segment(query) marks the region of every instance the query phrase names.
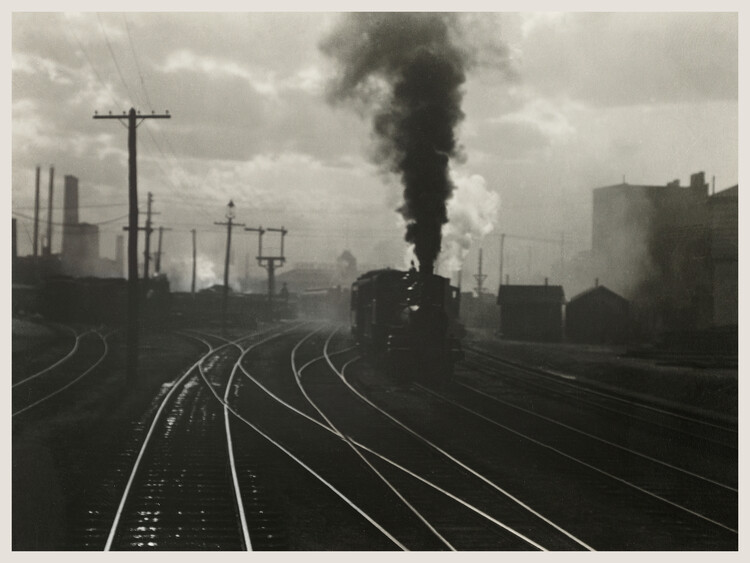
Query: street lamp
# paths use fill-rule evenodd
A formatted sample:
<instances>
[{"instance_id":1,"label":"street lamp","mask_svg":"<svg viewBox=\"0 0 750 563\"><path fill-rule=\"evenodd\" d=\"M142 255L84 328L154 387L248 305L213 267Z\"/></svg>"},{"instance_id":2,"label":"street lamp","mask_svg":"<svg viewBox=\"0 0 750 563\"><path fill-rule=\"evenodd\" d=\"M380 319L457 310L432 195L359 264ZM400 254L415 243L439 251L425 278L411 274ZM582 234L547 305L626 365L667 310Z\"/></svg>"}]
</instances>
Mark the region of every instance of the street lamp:
<instances>
[{"instance_id":1,"label":"street lamp","mask_svg":"<svg viewBox=\"0 0 750 563\"><path fill-rule=\"evenodd\" d=\"M230 220L234 219L235 215L235 213L234 209L235 205L231 199L227 205L227 209L226 218Z\"/></svg>"}]
</instances>

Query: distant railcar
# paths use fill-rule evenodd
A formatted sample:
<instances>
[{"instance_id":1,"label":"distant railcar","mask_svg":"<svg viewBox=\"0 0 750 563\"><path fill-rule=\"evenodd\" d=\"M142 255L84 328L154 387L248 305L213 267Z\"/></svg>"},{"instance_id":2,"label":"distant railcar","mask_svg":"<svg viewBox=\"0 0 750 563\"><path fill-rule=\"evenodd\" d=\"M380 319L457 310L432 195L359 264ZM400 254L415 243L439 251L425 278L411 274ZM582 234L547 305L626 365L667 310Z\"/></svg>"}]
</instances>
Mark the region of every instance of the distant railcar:
<instances>
[{"instance_id":1,"label":"distant railcar","mask_svg":"<svg viewBox=\"0 0 750 563\"><path fill-rule=\"evenodd\" d=\"M359 277L352 286L350 311L352 332L359 345L369 354L385 360L395 374L409 378L438 381L446 380L452 374L454 363L463 358L460 337L463 329L458 322L459 293L457 289L450 286L448 279L438 275L421 273L412 268L407 272L387 269L371 271Z\"/></svg>"},{"instance_id":2,"label":"distant railcar","mask_svg":"<svg viewBox=\"0 0 750 563\"><path fill-rule=\"evenodd\" d=\"M300 315L308 318L325 319L346 322L347 312L348 291L338 286L324 288L308 289L301 292L298 297L298 307Z\"/></svg>"},{"instance_id":3,"label":"distant railcar","mask_svg":"<svg viewBox=\"0 0 750 563\"><path fill-rule=\"evenodd\" d=\"M76 322L94 324L120 325L125 323L127 318L127 281L120 278L75 278L61 276L44 280L39 290L39 302L40 312L47 318L60 322ZM163 279L154 278L149 285L149 290L143 296L145 306L141 308L141 316L150 323L159 323L168 317L170 300L169 283L162 275ZM141 282L141 295L144 287Z\"/></svg>"}]
</instances>

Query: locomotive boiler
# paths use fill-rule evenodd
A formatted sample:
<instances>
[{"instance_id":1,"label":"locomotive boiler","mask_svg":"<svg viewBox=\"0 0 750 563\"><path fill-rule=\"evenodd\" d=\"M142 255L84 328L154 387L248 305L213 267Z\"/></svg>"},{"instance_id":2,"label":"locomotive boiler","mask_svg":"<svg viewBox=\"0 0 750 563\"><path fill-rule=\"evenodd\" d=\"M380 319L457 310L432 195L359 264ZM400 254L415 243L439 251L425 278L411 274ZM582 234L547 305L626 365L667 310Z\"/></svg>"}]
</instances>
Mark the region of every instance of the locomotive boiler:
<instances>
[{"instance_id":1,"label":"locomotive boiler","mask_svg":"<svg viewBox=\"0 0 750 563\"><path fill-rule=\"evenodd\" d=\"M359 345L366 354L385 361L391 372L400 377L431 381L443 381L452 374L454 363L463 358L460 339L464 328L458 323L459 297L458 289L451 286L448 279L431 273L419 272L413 267L408 271L386 269L372 271L362 275L353 283L351 293L351 322L352 332Z\"/></svg>"}]
</instances>

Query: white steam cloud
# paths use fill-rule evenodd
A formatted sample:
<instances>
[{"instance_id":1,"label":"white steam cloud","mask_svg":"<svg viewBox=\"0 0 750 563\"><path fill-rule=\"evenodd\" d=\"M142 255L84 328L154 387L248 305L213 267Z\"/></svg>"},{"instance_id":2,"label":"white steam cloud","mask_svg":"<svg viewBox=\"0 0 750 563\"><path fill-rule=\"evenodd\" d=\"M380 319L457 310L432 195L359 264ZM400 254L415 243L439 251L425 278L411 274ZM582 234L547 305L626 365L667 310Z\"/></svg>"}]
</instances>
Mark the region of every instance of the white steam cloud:
<instances>
[{"instance_id":1,"label":"white steam cloud","mask_svg":"<svg viewBox=\"0 0 750 563\"><path fill-rule=\"evenodd\" d=\"M196 257L196 291L216 285L223 285L223 274L224 268L223 261L219 266L208 256L198 253ZM190 291L192 279L192 256L187 256L182 258L169 260L166 266L165 271L170 281L171 291ZM230 269L230 276L229 285L235 291L239 290L238 281L242 274L235 267Z\"/></svg>"},{"instance_id":2,"label":"white steam cloud","mask_svg":"<svg viewBox=\"0 0 750 563\"><path fill-rule=\"evenodd\" d=\"M448 200L447 211L449 222L442 227L442 249L439 259L440 269L448 275L460 270L473 242L482 238L494 230L496 225L500 203L500 195L488 189L484 178L478 174L468 175L463 175L452 170L451 177L456 188L451 199Z\"/></svg>"}]
</instances>

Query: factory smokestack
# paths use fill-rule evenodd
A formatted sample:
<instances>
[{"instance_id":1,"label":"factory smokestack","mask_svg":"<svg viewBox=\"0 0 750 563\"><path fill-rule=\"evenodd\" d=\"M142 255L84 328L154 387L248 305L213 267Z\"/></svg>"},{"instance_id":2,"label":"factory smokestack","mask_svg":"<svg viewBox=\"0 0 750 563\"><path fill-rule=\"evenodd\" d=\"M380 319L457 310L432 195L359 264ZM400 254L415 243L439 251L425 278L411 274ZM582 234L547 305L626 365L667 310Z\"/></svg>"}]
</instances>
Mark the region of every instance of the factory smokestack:
<instances>
[{"instance_id":1,"label":"factory smokestack","mask_svg":"<svg viewBox=\"0 0 750 563\"><path fill-rule=\"evenodd\" d=\"M79 217L78 178L72 175L64 175L64 182L63 217L62 238L62 254L68 256L74 251L75 243L74 237L80 236L80 230L78 229Z\"/></svg>"},{"instance_id":2,"label":"factory smokestack","mask_svg":"<svg viewBox=\"0 0 750 563\"><path fill-rule=\"evenodd\" d=\"M449 158L457 156L456 127L464 117L461 107L468 53L455 42L456 14L414 13L356 13L346 15L320 48L337 63L339 73L329 92L332 102L353 102L359 107L365 107L372 115L373 130L378 142L375 161L388 171L398 174L404 187L402 205L398 210L407 222L406 240L416 246L414 250L423 273L432 272L441 247L441 227L448 222L446 204L454 189L449 173Z\"/></svg>"}]
</instances>

